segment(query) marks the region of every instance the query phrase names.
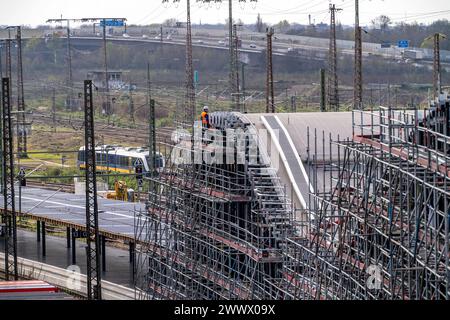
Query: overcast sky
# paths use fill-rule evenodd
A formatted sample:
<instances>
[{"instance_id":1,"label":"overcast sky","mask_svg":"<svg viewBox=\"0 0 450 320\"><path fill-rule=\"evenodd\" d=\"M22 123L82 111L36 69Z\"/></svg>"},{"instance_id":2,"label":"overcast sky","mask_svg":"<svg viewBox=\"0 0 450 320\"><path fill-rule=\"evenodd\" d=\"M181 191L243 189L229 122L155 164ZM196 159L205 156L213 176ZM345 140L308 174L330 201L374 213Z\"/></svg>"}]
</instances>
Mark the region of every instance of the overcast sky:
<instances>
[{"instance_id":1,"label":"overcast sky","mask_svg":"<svg viewBox=\"0 0 450 320\"><path fill-rule=\"evenodd\" d=\"M48 18L56 18L62 16L68 18L95 17L126 17L129 24L140 24L159 23L169 18L175 18L181 21L185 21L186 11L186 0L182 0L177 4L173 4L173 0L169 0L169 4L162 4L162 0L15 0L0 0L0 25L14 25L23 24L34 25L43 24ZM275 23L283 19L290 21L304 24L308 22L308 15L311 14L312 22L329 22L328 6L331 1L325 0L260 0L256 3L239 4L237 0L233 0L235 4L234 15L249 24L256 20L256 16L259 12L265 22ZM369 24L374 17L383 14L390 16L394 22L405 21L409 22L416 21L423 23L428 23L435 20L446 18L450 20L450 0L360 0L361 24ZM223 23L228 14L227 0L218 6L214 4L210 6L198 4L196 0L191 0L192 6L192 19L194 23ZM338 16L338 20L345 24L352 24L354 20L354 0L334 0L335 5L344 9Z\"/></svg>"}]
</instances>

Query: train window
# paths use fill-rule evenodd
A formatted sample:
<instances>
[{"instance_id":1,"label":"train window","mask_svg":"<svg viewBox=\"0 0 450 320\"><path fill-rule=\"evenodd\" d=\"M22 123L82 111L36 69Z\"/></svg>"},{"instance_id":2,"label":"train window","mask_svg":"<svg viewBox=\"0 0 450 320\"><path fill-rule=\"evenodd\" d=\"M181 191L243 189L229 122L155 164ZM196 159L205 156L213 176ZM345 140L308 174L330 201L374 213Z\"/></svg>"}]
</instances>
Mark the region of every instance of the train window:
<instances>
[{"instance_id":1,"label":"train window","mask_svg":"<svg viewBox=\"0 0 450 320\"><path fill-rule=\"evenodd\" d=\"M120 167L128 167L128 157L124 156L118 156L118 162Z\"/></svg>"},{"instance_id":2,"label":"train window","mask_svg":"<svg viewBox=\"0 0 450 320\"><path fill-rule=\"evenodd\" d=\"M116 155L114 154L108 154L108 164L111 166L116 166Z\"/></svg>"},{"instance_id":3,"label":"train window","mask_svg":"<svg viewBox=\"0 0 450 320\"><path fill-rule=\"evenodd\" d=\"M82 162L86 161L85 160L85 152L83 151L79 151L78 156L78 160Z\"/></svg>"},{"instance_id":4,"label":"train window","mask_svg":"<svg viewBox=\"0 0 450 320\"><path fill-rule=\"evenodd\" d=\"M103 155L100 153L96 153L96 160L98 164L102 164L103 162Z\"/></svg>"}]
</instances>

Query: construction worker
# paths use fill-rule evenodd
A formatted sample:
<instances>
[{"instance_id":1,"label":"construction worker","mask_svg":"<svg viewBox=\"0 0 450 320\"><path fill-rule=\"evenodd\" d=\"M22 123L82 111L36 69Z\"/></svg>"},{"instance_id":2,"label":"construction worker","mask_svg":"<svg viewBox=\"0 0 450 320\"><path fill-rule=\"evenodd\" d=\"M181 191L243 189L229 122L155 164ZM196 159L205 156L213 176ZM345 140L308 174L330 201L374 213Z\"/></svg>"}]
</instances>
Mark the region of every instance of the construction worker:
<instances>
[{"instance_id":1,"label":"construction worker","mask_svg":"<svg viewBox=\"0 0 450 320\"><path fill-rule=\"evenodd\" d=\"M201 114L202 130L202 137L203 143L208 144L212 143L208 140L207 137L206 131L210 128L211 128L209 116L209 108L208 106L204 106L203 111Z\"/></svg>"},{"instance_id":2,"label":"construction worker","mask_svg":"<svg viewBox=\"0 0 450 320\"><path fill-rule=\"evenodd\" d=\"M209 116L208 111L209 113L209 108L208 106L204 106L203 111L201 114L202 127L205 129L209 129L210 127Z\"/></svg>"}]
</instances>

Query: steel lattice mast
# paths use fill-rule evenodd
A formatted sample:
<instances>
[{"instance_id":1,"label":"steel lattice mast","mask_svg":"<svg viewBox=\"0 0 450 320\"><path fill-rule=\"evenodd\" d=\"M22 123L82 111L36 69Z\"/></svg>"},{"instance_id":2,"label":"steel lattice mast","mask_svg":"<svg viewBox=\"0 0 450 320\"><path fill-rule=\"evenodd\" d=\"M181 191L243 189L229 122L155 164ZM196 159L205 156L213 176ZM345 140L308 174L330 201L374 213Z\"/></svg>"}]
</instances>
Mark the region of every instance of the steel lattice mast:
<instances>
[{"instance_id":1,"label":"steel lattice mast","mask_svg":"<svg viewBox=\"0 0 450 320\"><path fill-rule=\"evenodd\" d=\"M12 133L12 126L10 97L11 93L10 86L10 80L7 78L2 78L2 105L3 149L3 179L4 183L3 194L4 202L3 223L5 226L4 233L5 241L5 276L8 281L12 275L14 280L18 280L17 255L17 237L16 220L15 203L14 180L13 136Z\"/></svg>"},{"instance_id":2,"label":"steel lattice mast","mask_svg":"<svg viewBox=\"0 0 450 320\"><path fill-rule=\"evenodd\" d=\"M190 0L186 0L187 2L187 17L186 48L186 68L185 72L186 80L186 110L187 120L188 118L192 124L195 120L196 109L195 106L196 102L194 82L193 58L192 47L192 38L191 21Z\"/></svg>"},{"instance_id":3,"label":"steel lattice mast","mask_svg":"<svg viewBox=\"0 0 450 320\"><path fill-rule=\"evenodd\" d=\"M193 56L192 47L192 38L191 15L191 11L190 0L186 0L187 10L186 30L186 34L185 71L185 104L183 112L184 116L184 120L182 120L183 126L185 126L185 123L189 123L188 128L195 121L196 117L196 96L194 82ZM170 0L162 0L162 3L168 3ZM173 0L174 3L179 3L181 0Z\"/></svg>"},{"instance_id":4,"label":"steel lattice mast","mask_svg":"<svg viewBox=\"0 0 450 320\"><path fill-rule=\"evenodd\" d=\"M433 76L434 94L438 97L441 92L441 74L440 53L440 35L441 34L437 33L434 36L434 61Z\"/></svg>"},{"instance_id":5,"label":"steel lattice mast","mask_svg":"<svg viewBox=\"0 0 450 320\"><path fill-rule=\"evenodd\" d=\"M230 94L232 102L232 108L238 111L240 107L238 76L237 75L239 71L238 60L236 52L238 49L235 39L237 35L234 30L233 13L233 0L228 0L228 35L229 57L229 86ZM223 2L223 0L197 0L206 3L219 3ZM248 0L237 0L241 3L246 3ZM248 2L256 2L259 0L251 0Z\"/></svg>"},{"instance_id":6,"label":"steel lattice mast","mask_svg":"<svg viewBox=\"0 0 450 320\"><path fill-rule=\"evenodd\" d=\"M69 108L70 108L72 112L74 107L73 102L73 82L72 61L72 54L71 43L70 26L70 22L68 19L67 24L67 60L68 70L67 85L69 89L69 91L67 99L67 104Z\"/></svg>"},{"instance_id":7,"label":"steel lattice mast","mask_svg":"<svg viewBox=\"0 0 450 320\"><path fill-rule=\"evenodd\" d=\"M234 58L234 63L233 68L235 85L234 83L234 89L233 96L234 94L235 109L237 111L241 111L240 104L240 87L239 66L239 39L237 31L237 25L235 24L234 23L233 28Z\"/></svg>"},{"instance_id":8,"label":"steel lattice mast","mask_svg":"<svg viewBox=\"0 0 450 320\"><path fill-rule=\"evenodd\" d=\"M266 113L275 113L274 89L273 68L273 57L272 42L273 38L274 30L273 28L267 28L267 45L266 56L267 54L266 61L267 59L266 65L267 71L266 69L267 74L266 87Z\"/></svg>"},{"instance_id":9,"label":"steel lattice mast","mask_svg":"<svg viewBox=\"0 0 450 320\"><path fill-rule=\"evenodd\" d=\"M337 56L336 33L336 12L343 10L336 8L335 4L330 4L329 9L331 14L330 31L329 61L328 69L328 106L330 110L339 111L339 97L338 86L337 63Z\"/></svg>"},{"instance_id":10,"label":"steel lattice mast","mask_svg":"<svg viewBox=\"0 0 450 320\"><path fill-rule=\"evenodd\" d=\"M85 111L85 158L86 168L85 172L86 176L86 219L87 241L87 293L89 301L93 299L98 300L102 300L101 289L101 276L100 253L100 242L98 220L97 187L96 182L96 170L94 128L94 114L92 88L92 80L85 80L84 85Z\"/></svg>"},{"instance_id":11,"label":"steel lattice mast","mask_svg":"<svg viewBox=\"0 0 450 320\"><path fill-rule=\"evenodd\" d=\"M25 108L24 93L23 70L22 47L22 35L21 26L16 27L17 32L16 36L17 44L17 104L18 115L17 134L17 142L18 158L27 158L27 134L25 126Z\"/></svg>"},{"instance_id":12,"label":"steel lattice mast","mask_svg":"<svg viewBox=\"0 0 450 320\"><path fill-rule=\"evenodd\" d=\"M355 55L354 78L354 109L363 109L362 102L362 95L363 91L362 84L362 30L359 24L359 0L355 0Z\"/></svg>"}]
</instances>

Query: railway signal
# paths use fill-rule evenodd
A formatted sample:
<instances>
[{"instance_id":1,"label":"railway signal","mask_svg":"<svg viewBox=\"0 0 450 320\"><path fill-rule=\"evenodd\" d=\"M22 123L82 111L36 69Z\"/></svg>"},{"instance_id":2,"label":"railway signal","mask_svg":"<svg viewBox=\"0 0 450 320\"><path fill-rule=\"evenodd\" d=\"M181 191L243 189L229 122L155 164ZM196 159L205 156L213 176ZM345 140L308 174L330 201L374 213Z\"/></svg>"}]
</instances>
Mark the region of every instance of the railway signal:
<instances>
[{"instance_id":1,"label":"railway signal","mask_svg":"<svg viewBox=\"0 0 450 320\"><path fill-rule=\"evenodd\" d=\"M142 160L138 158L135 162L134 164L136 176L137 181L139 190L142 188L143 184L143 164Z\"/></svg>"},{"instance_id":2,"label":"railway signal","mask_svg":"<svg viewBox=\"0 0 450 320\"><path fill-rule=\"evenodd\" d=\"M25 169L22 167L21 167L18 175L19 183L21 187L26 187L26 176Z\"/></svg>"}]
</instances>

